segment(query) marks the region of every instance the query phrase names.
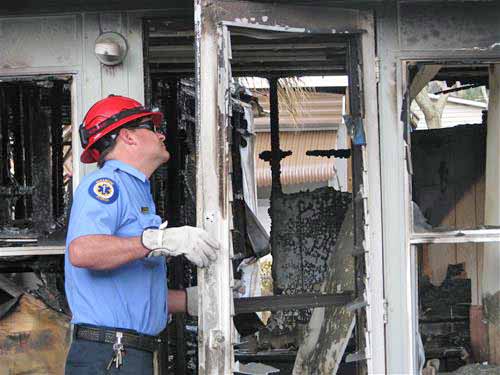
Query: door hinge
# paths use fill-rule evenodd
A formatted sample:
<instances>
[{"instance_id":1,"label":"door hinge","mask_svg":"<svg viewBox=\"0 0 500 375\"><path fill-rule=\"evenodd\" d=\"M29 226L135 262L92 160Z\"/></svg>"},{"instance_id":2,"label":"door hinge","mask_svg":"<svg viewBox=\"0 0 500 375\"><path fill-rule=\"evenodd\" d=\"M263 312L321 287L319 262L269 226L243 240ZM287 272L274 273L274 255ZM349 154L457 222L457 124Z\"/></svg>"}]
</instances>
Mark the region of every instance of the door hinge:
<instances>
[{"instance_id":1,"label":"door hinge","mask_svg":"<svg viewBox=\"0 0 500 375\"><path fill-rule=\"evenodd\" d=\"M375 77L376 83L379 83L380 77L380 59L377 57L375 57Z\"/></svg>"}]
</instances>

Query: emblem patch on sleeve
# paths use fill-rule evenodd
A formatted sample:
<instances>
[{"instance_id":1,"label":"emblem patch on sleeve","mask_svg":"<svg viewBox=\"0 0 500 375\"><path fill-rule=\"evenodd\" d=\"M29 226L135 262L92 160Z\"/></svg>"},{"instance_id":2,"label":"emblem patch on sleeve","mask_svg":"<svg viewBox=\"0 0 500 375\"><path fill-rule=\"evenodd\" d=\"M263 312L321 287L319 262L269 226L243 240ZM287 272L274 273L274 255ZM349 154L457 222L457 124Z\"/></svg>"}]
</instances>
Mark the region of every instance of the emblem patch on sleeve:
<instances>
[{"instance_id":1,"label":"emblem patch on sleeve","mask_svg":"<svg viewBox=\"0 0 500 375\"><path fill-rule=\"evenodd\" d=\"M118 186L114 181L108 178L102 178L94 181L89 187L88 191L91 196L97 200L103 203L108 204L113 203L117 199L119 195L119 191Z\"/></svg>"}]
</instances>

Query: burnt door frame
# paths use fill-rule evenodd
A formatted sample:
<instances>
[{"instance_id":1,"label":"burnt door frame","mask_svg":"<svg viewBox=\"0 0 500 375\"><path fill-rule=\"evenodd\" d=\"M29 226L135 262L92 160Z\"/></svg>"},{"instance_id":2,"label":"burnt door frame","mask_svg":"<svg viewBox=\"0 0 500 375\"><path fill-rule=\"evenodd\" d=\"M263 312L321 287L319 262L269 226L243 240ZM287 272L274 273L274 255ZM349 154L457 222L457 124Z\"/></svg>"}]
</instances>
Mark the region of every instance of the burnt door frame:
<instances>
[{"instance_id":1,"label":"burnt door frame","mask_svg":"<svg viewBox=\"0 0 500 375\"><path fill-rule=\"evenodd\" d=\"M359 116L365 132L366 145L360 145L360 156L363 160L361 194L365 219L364 227L365 237L363 244L366 263L366 288L365 293L367 323L365 356L369 373L385 373L385 346L383 264L381 229L381 208L379 134L377 107L377 59L375 55L374 17L371 12L351 9L293 6L234 1L195 0L196 91L197 131L197 225L204 228L221 242L220 258L211 267L198 271L199 303L199 374L231 373L234 361L232 345L234 333L231 316L234 310L231 291L232 279L231 211L230 206L231 194L228 132L230 117L230 57L230 28L235 27L271 31L317 34L356 33L360 35L360 57L355 67L362 78L359 83L362 104Z\"/></svg>"}]
</instances>

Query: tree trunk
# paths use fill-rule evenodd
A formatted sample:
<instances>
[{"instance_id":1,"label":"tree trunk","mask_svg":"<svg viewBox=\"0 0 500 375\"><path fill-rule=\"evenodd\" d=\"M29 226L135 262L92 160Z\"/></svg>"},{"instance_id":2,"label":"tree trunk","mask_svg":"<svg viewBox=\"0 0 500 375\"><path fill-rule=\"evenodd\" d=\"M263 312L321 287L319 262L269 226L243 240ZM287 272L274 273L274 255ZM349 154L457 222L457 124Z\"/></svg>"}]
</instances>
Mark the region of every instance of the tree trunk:
<instances>
[{"instance_id":1,"label":"tree trunk","mask_svg":"<svg viewBox=\"0 0 500 375\"><path fill-rule=\"evenodd\" d=\"M424 114L428 129L435 129L441 127L441 120L444 108L447 102L449 94L444 94L440 96L435 104L428 96L426 88L425 88L416 96L415 100Z\"/></svg>"}]
</instances>

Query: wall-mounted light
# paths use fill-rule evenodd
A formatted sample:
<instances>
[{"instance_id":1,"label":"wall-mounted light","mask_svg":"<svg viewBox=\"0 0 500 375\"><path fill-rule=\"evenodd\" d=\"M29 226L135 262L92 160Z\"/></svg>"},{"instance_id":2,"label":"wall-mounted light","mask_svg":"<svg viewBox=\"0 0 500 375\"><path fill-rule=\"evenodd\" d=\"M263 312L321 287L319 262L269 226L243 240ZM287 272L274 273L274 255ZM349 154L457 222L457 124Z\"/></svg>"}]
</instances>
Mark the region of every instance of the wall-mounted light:
<instances>
[{"instance_id":1,"label":"wall-mounted light","mask_svg":"<svg viewBox=\"0 0 500 375\"><path fill-rule=\"evenodd\" d=\"M126 39L120 34L116 32L105 32L100 34L96 40L94 50L96 57L102 64L109 66L113 66L122 63L126 56L128 51L128 45Z\"/></svg>"}]
</instances>

